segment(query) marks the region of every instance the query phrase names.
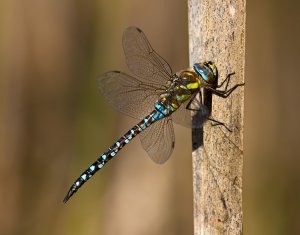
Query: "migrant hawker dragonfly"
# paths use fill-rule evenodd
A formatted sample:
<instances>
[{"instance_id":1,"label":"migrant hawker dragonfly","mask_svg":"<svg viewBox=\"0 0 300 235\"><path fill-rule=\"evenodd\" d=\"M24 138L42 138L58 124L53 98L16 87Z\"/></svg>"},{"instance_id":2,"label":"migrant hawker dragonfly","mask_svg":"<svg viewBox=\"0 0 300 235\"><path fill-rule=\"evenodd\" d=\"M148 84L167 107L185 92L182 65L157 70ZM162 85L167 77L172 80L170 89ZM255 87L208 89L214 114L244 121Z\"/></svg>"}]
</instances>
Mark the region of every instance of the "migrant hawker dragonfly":
<instances>
[{"instance_id":1,"label":"migrant hawker dragonfly","mask_svg":"<svg viewBox=\"0 0 300 235\"><path fill-rule=\"evenodd\" d=\"M212 62L208 61L194 64L193 69L189 69L173 73L171 68L167 62L159 55L154 51L145 35L139 28L133 27L129 27L124 31L123 38L123 47L128 67L134 76L118 71L110 71L100 76L97 81L99 89L105 97L108 103L121 112L133 117L142 120L133 127L119 139L107 150L99 156L97 160L84 171L71 187L64 199L66 203L74 193L136 136L139 135L143 147L153 161L160 164L168 160L173 150L175 142L173 127L173 121L187 127L197 127L194 125L201 125L204 121L212 119L208 110L205 106L200 104L199 109L190 108L195 96L204 89L209 90L215 95L226 98L238 87L244 84L237 84L227 90L230 77L228 75L220 85L217 84L218 76L217 66ZM200 123L192 122L192 115L196 112L201 112L201 119ZM225 89L219 90L225 84Z\"/></svg>"}]
</instances>

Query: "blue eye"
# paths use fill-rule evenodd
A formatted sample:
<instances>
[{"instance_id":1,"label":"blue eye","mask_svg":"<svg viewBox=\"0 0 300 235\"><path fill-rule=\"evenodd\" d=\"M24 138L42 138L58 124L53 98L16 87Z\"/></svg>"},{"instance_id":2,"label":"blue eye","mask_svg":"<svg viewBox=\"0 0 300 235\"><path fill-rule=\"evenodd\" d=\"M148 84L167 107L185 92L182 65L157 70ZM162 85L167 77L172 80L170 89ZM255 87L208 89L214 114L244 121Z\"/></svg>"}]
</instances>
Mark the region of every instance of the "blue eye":
<instances>
[{"instance_id":1,"label":"blue eye","mask_svg":"<svg viewBox=\"0 0 300 235\"><path fill-rule=\"evenodd\" d=\"M199 63L195 63L193 66L195 71L207 82L209 82L209 74L212 72L204 65Z\"/></svg>"},{"instance_id":2,"label":"blue eye","mask_svg":"<svg viewBox=\"0 0 300 235\"><path fill-rule=\"evenodd\" d=\"M211 62L205 62L203 63L195 63L193 66L193 67L195 71L205 82L209 84L213 84L216 82L217 76L217 70L215 65Z\"/></svg>"}]
</instances>

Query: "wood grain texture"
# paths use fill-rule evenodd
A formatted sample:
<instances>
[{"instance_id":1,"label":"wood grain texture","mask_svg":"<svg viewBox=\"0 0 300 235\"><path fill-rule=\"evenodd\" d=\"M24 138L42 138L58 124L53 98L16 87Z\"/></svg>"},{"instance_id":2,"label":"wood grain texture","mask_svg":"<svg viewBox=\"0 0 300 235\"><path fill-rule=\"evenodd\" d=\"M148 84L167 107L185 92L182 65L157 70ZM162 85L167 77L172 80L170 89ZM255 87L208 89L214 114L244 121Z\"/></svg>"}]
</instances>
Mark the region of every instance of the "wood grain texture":
<instances>
[{"instance_id":1,"label":"wood grain texture","mask_svg":"<svg viewBox=\"0 0 300 235\"><path fill-rule=\"evenodd\" d=\"M244 87L238 87L226 100L213 95L212 102L212 118L224 122L233 132L227 131L223 126L212 126L208 121L202 129L193 129L193 154L194 216L194 235L207 234L242 234L242 177L243 155L243 131ZM219 73L219 83L230 73L235 72L229 86L244 82L245 44L245 0L188 0L189 14L189 31L190 65L196 62L211 60L217 65Z\"/></svg>"}]
</instances>

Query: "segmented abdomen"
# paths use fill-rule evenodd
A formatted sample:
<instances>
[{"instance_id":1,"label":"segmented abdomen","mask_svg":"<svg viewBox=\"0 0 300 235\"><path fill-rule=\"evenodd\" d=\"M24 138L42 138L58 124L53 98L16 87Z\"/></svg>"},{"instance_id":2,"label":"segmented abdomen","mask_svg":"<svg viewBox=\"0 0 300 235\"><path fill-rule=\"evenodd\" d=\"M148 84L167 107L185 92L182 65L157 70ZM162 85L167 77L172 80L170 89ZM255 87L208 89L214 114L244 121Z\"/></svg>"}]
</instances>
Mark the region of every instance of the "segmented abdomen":
<instances>
[{"instance_id":1,"label":"segmented abdomen","mask_svg":"<svg viewBox=\"0 0 300 235\"><path fill-rule=\"evenodd\" d=\"M74 193L88 180L99 170L111 159L127 144L136 136L141 132L148 127L153 123L165 117L165 114L155 109L140 122L132 128L112 145L109 149L100 156L88 169L84 171L78 179L72 185L64 199L64 202L67 202Z\"/></svg>"}]
</instances>

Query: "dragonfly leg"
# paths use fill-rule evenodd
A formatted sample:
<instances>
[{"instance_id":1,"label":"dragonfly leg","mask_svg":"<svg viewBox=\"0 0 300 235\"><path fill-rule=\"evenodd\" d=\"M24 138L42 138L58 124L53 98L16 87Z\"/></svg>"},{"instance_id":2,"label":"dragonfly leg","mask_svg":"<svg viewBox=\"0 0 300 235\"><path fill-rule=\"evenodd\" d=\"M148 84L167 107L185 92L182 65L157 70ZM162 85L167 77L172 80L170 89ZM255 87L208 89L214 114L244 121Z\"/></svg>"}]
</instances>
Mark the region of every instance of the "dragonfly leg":
<instances>
[{"instance_id":1,"label":"dragonfly leg","mask_svg":"<svg viewBox=\"0 0 300 235\"><path fill-rule=\"evenodd\" d=\"M211 117L207 117L207 120L211 121L211 126L222 126L226 128L229 132L233 132L232 131L226 124ZM191 103L192 103L196 96L195 94L190 100L188 104L186 105L186 109L192 111L199 111L197 112L204 111L200 108L203 106L199 106L201 107L197 109L191 107ZM202 99L200 94L200 100L201 98L200 102L201 104Z\"/></svg>"},{"instance_id":2,"label":"dragonfly leg","mask_svg":"<svg viewBox=\"0 0 300 235\"><path fill-rule=\"evenodd\" d=\"M204 88L210 90L214 93L214 94L218 96L223 98L227 98L236 88L240 86L244 86L246 84L244 83L239 83L241 84L237 84L232 87L233 88L223 90L219 90L209 87Z\"/></svg>"},{"instance_id":3,"label":"dragonfly leg","mask_svg":"<svg viewBox=\"0 0 300 235\"><path fill-rule=\"evenodd\" d=\"M197 94L197 93L193 95L186 106L186 109L192 111L201 111L200 107L199 109L191 107L191 105L195 99ZM200 94L200 99L199 104L203 104L202 102L202 98L201 91L199 92Z\"/></svg>"},{"instance_id":4,"label":"dragonfly leg","mask_svg":"<svg viewBox=\"0 0 300 235\"><path fill-rule=\"evenodd\" d=\"M232 132L232 130L224 123L214 119L210 117L207 119L212 122L211 125L212 126L222 126L226 128L229 132Z\"/></svg>"},{"instance_id":5,"label":"dragonfly leg","mask_svg":"<svg viewBox=\"0 0 300 235\"><path fill-rule=\"evenodd\" d=\"M228 74L225 79L221 82L221 84L216 86L216 88L208 87L204 88L210 90L216 95L223 98L227 98L237 87L242 86L246 83L242 83L234 85L232 88L228 89L229 81L230 83L231 76L235 74L235 72L231 72L233 73ZM226 82L225 88L222 90L218 90L218 88L221 88Z\"/></svg>"},{"instance_id":6,"label":"dragonfly leg","mask_svg":"<svg viewBox=\"0 0 300 235\"><path fill-rule=\"evenodd\" d=\"M229 73L226 77L221 83L221 84L217 86L217 88L221 88L225 82L227 82L224 90L227 90L228 86L231 76L235 74L235 72L231 72L233 73Z\"/></svg>"}]
</instances>

